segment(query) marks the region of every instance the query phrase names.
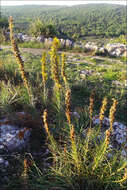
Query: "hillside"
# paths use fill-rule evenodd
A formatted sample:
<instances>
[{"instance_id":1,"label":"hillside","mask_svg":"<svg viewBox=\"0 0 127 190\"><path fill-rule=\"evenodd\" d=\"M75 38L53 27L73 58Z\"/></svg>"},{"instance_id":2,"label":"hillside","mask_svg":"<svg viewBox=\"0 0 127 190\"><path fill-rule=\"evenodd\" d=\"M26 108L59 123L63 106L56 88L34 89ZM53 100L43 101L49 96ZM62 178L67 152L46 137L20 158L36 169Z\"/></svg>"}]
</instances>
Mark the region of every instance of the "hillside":
<instances>
[{"instance_id":1,"label":"hillside","mask_svg":"<svg viewBox=\"0 0 127 190\"><path fill-rule=\"evenodd\" d=\"M125 20L126 15L124 6L110 5L104 5L91 5L67 7L63 6L29 6L3 7L0 17L0 122L0 190L123 190L127 189L127 47L126 36L124 35L126 27Z\"/></svg>"},{"instance_id":2,"label":"hillside","mask_svg":"<svg viewBox=\"0 0 127 190\"><path fill-rule=\"evenodd\" d=\"M88 4L86 5L78 5L70 7L62 6L58 6L36 5L31 5L4 7L1 8L2 15L7 17L11 15L15 19L16 29L19 31L24 31L25 34L27 30L28 32L29 23L34 20L38 17L46 23L49 22L55 25L56 28L59 33L67 36L70 38L77 38L87 36L118 36L121 34L125 34L126 32L126 6L119 5L97 4Z\"/></svg>"}]
</instances>

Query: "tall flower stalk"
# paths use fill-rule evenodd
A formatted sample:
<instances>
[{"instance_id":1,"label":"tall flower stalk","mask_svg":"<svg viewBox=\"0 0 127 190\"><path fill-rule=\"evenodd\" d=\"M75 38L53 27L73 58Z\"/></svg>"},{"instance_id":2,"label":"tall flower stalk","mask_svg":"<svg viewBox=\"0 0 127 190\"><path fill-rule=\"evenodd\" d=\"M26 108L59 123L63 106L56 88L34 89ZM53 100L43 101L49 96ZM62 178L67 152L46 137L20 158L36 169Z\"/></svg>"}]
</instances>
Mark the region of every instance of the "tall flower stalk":
<instances>
[{"instance_id":1,"label":"tall flower stalk","mask_svg":"<svg viewBox=\"0 0 127 190\"><path fill-rule=\"evenodd\" d=\"M71 90L70 89L66 91L65 97L65 101L66 111L65 112L69 126L71 125L71 108L70 110L71 104L71 99L70 101L71 97Z\"/></svg>"},{"instance_id":2,"label":"tall flower stalk","mask_svg":"<svg viewBox=\"0 0 127 190\"><path fill-rule=\"evenodd\" d=\"M94 92L92 92L90 96L90 103L89 107L90 121L90 128L92 125L92 121L93 113L94 99Z\"/></svg>"},{"instance_id":3,"label":"tall flower stalk","mask_svg":"<svg viewBox=\"0 0 127 190\"><path fill-rule=\"evenodd\" d=\"M57 53L58 49L59 45L60 45L60 41L56 38L54 38L51 49L50 53L51 65L52 77L54 81L57 88L59 89L61 87L60 83L59 72L59 62L58 51Z\"/></svg>"},{"instance_id":4,"label":"tall flower stalk","mask_svg":"<svg viewBox=\"0 0 127 190\"><path fill-rule=\"evenodd\" d=\"M66 69L65 64L65 59L66 61L65 53L62 53L61 58L62 56L62 62L61 75L65 84L66 87L67 83L67 78L65 72L65 67Z\"/></svg>"},{"instance_id":5,"label":"tall flower stalk","mask_svg":"<svg viewBox=\"0 0 127 190\"><path fill-rule=\"evenodd\" d=\"M54 94L56 98L57 107L60 112L61 106L61 89L60 78L59 63L58 49L60 44L60 41L56 38L54 38L51 49L50 53L51 67L52 78L55 84L54 87Z\"/></svg>"},{"instance_id":6,"label":"tall flower stalk","mask_svg":"<svg viewBox=\"0 0 127 190\"><path fill-rule=\"evenodd\" d=\"M105 97L102 102L102 107L101 107L99 116L100 122L100 126L102 126L102 123L104 118L104 114L106 110L107 102L107 98Z\"/></svg>"},{"instance_id":7,"label":"tall flower stalk","mask_svg":"<svg viewBox=\"0 0 127 190\"><path fill-rule=\"evenodd\" d=\"M43 117L44 127L47 134L50 139L50 135L51 137L50 133L47 119L48 113L47 115L47 110L45 109L43 113Z\"/></svg>"},{"instance_id":8,"label":"tall flower stalk","mask_svg":"<svg viewBox=\"0 0 127 190\"><path fill-rule=\"evenodd\" d=\"M13 29L13 20L12 15L9 19L10 36L11 44L13 49L14 55L16 59L19 66L22 79L25 87L26 87L30 100L31 100L31 92L28 82L25 71L24 66L24 61L22 59L18 46L16 43L15 38L14 40Z\"/></svg>"},{"instance_id":9,"label":"tall flower stalk","mask_svg":"<svg viewBox=\"0 0 127 190\"><path fill-rule=\"evenodd\" d=\"M46 100L46 84L47 78L46 65L46 52L44 52L42 56L41 62L42 64L42 76L44 91L44 103Z\"/></svg>"},{"instance_id":10,"label":"tall flower stalk","mask_svg":"<svg viewBox=\"0 0 127 190\"><path fill-rule=\"evenodd\" d=\"M110 109L110 115L109 113L110 123L110 127L107 131L106 129L105 136L105 140L102 144L100 148L100 149L95 156L93 167L93 169L92 167L93 171L97 168L99 164L104 158L104 156L108 147L110 142L111 134L113 128L113 124L116 110L116 107L118 103L117 100L114 99L113 104ZM107 103L106 104L106 99L104 102L103 100L103 107L102 105L103 109ZM100 118L103 119L103 116ZM102 112L105 110L104 108Z\"/></svg>"},{"instance_id":11,"label":"tall flower stalk","mask_svg":"<svg viewBox=\"0 0 127 190\"><path fill-rule=\"evenodd\" d=\"M115 98L113 101L113 105L111 106L109 115L110 123L110 129L112 132L113 124L115 116L116 109L118 102Z\"/></svg>"}]
</instances>

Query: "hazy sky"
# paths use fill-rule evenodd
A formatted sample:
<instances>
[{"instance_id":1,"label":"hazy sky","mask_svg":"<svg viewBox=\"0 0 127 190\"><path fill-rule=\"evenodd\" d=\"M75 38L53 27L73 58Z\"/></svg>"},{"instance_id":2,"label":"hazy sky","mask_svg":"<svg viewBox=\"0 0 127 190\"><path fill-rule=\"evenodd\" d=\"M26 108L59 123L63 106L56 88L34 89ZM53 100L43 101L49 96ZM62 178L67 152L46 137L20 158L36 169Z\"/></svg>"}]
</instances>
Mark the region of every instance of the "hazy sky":
<instances>
[{"instance_id":1,"label":"hazy sky","mask_svg":"<svg viewBox=\"0 0 127 190\"><path fill-rule=\"evenodd\" d=\"M55 1L47 1L49 0L45 1L33 1L27 0L29 1L25 0L27 1L18 0L20 1L15 1L7 0L9 1L3 0L1 0L0 4L3 6L7 5L11 6L9 5L17 5L32 4L40 4L55 5L67 5L69 6L79 4L94 3L105 3L118 4L122 4L126 5L126 0L116 1L117 0L111 1L110 0L104 1L105 0L98 1L100 0L92 1L93 0L86 1L88 0L80 1L77 0L73 1L68 1L70 0L62 1L63 0Z\"/></svg>"}]
</instances>

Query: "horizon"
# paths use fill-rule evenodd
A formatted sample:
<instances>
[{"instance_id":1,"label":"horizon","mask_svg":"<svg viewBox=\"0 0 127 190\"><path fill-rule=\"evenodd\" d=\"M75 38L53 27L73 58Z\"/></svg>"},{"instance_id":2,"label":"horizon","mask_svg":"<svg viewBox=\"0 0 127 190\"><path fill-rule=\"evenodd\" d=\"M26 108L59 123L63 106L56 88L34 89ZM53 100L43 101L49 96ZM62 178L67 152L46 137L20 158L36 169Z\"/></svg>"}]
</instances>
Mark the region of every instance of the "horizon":
<instances>
[{"instance_id":1,"label":"horizon","mask_svg":"<svg viewBox=\"0 0 127 190\"><path fill-rule=\"evenodd\" d=\"M31 5L54 5L58 6L56 5L61 6L69 6L90 4L113 4L122 5L126 5L126 1L125 0L119 1L104 1L106 0L98 1L100 0L92 1L77 1L79 2L75 1L60 1L62 0L58 1L4 1L2 0L1 2L1 6L16 6Z\"/></svg>"}]
</instances>

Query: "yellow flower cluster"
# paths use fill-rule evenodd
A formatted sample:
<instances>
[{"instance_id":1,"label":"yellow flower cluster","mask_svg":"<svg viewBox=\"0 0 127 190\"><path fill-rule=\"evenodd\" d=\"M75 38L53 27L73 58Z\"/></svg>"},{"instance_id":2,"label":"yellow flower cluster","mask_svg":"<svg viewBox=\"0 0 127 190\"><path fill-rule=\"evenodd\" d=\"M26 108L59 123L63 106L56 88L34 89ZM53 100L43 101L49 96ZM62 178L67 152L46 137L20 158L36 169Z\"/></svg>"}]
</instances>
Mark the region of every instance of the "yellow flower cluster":
<instances>
[{"instance_id":1,"label":"yellow flower cluster","mask_svg":"<svg viewBox=\"0 0 127 190\"><path fill-rule=\"evenodd\" d=\"M108 145L110 140L111 132L112 132L114 119L115 117L116 107L118 103L117 100L114 99L113 104L110 109L109 120L110 118L110 127L107 131L106 129L106 137L105 142L106 140L106 145ZM107 101L107 100L104 101L103 99L103 104L105 104L101 107L106 107Z\"/></svg>"},{"instance_id":2,"label":"yellow flower cluster","mask_svg":"<svg viewBox=\"0 0 127 190\"><path fill-rule=\"evenodd\" d=\"M70 109L71 103L70 99L71 97L71 93L70 89L68 90L67 91L65 95L65 99L66 111L66 115L69 125L71 124L71 118Z\"/></svg>"},{"instance_id":3,"label":"yellow flower cluster","mask_svg":"<svg viewBox=\"0 0 127 190\"><path fill-rule=\"evenodd\" d=\"M44 127L46 131L46 132L50 138L50 133L47 120L47 110L45 109L43 113L43 117Z\"/></svg>"},{"instance_id":4,"label":"yellow flower cluster","mask_svg":"<svg viewBox=\"0 0 127 190\"><path fill-rule=\"evenodd\" d=\"M116 107L118 103L118 102L115 98L113 101L113 105L111 106L109 115L110 123L110 130L112 131L113 124L115 116L116 108Z\"/></svg>"},{"instance_id":5,"label":"yellow flower cluster","mask_svg":"<svg viewBox=\"0 0 127 190\"><path fill-rule=\"evenodd\" d=\"M57 52L58 48L60 44L60 41L56 38L54 38L50 53L51 64L52 70L52 77L55 83L56 87L60 88L61 87L60 83L59 74L59 58Z\"/></svg>"},{"instance_id":6,"label":"yellow flower cluster","mask_svg":"<svg viewBox=\"0 0 127 190\"><path fill-rule=\"evenodd\" d=\"M105 138L106 147L108 145L110 141L111 131L109 128L107 131L106 129L106 140Z\"/></svg>"},{"instance_id":7,"label":"yellow flower cluster","mask_svg":"<svg viewBox=\"0 0 127 190\"><path fill-rule=\"evenodd\" d=\"M71 143L72 142L73 144L74 140L75 133L74 130L74 126L72 124L70 132Z\"/></svg>"},{"instance_id":8,"label":"yellow flower cluster","mask_svg":"<svg viewBox=\"0 0 127 190\"><path fill-rule=\"evenodd\" d=\"M60 41L56 36L53 40L53 46L54 46L56 50L60 47Z\"/></svg>"},{"instance_id":9,"label":"yellow flower cluster","mask_svg":"<svg viewBox=\"0 0 127 190\"><path fill-rule=\"evenodd\" d=\"M41 63L42 61L42 73L43 83L45 84L47 79L46 66L46 53L44 52L42 56Z\"/></svg>"},{"instance_id":10,"label":"yellow flower cluster","mask_svg":"<svg viewBox=\"0 0 127 190\"><path fill-rule=\"evenodd\" d=\"M93 113L94 99L94 92L92 92L90 96L90 103L89 107L90 119L90 123L93 123L92 122L92 117ZM92 124L90 124L90 125L91 125Z\"/></svg>"},{"instance_id":11,"label":"yellow flower cluster","mask_svg":"<svg viewBox=\"0 0 127 190\"><path fill-rule=\"evenodd\" d=\"M106 110L107 103L107 99L106 96L103 100L101 110L100 108L99 120L100 118L100 123L102 126L102 122L104 118L104 114Z\"/></svg>"},{"instance_id":12,"label":"yellow flower cluster","mask_svg":"<svg viewBox=\"0 0 127 190\"><path fill-rule=\"evenodd\" d=\"M65 72L65 53L62 53L61 57L62 55L62 62L61 75L64 81L64 82L66 86L67 80Z\"/></svg>"},{"instance_id":13,"label":"yellow flower cluster","mask_svg":"<svg viewBox=\"0 0 127 190\"><path fill-rule=\"evenodd\" d=\"M9 22L10 34L10 38L14 53L15 56L18 64L19 64L21 74L23 82L24 82L24 85L27 89L29 96L30 94L30 92L27 79L26 76L26 74L24 68L24 62L21 57L19 49L15 41L13 34L13 21L12 17L10 17Z\"/></svg>"}]
</instances>

